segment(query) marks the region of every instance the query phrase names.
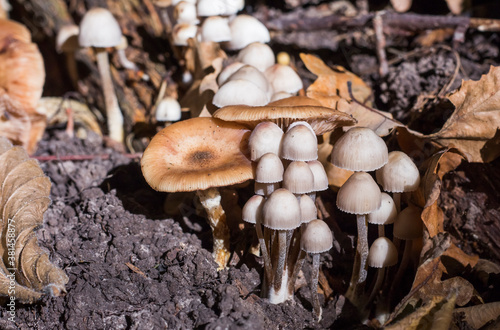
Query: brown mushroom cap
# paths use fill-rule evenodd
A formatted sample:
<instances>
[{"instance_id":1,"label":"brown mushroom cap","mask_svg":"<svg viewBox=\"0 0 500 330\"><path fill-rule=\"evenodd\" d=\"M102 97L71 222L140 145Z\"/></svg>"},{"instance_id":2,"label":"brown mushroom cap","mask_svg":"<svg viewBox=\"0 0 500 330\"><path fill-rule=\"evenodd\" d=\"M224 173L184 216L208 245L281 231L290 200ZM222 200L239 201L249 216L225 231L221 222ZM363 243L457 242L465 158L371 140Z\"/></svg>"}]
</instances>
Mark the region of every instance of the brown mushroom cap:
<instances>
[{"instance_id":1,"label":"brown mushroom cap","mask_svg":"<svg viewBox=\"0 0 500 330\"><path fill-rule=\"evenodd\" d=\"M394 221L393 235L398 238L402 240L411 240L416 239L422 237L423 233L423 222L421 218L422 209L414 205L410 205L399 213L395 222Z\"/></svg>"},{"instance_id":2,"label":"brown mushroom cap","mask_svg":"<svg viewBox=\"0 0 500 330\"><path fill-rule=\"evenodd\" d=\"M336 127L353 125L357 122L353 117L337 110L317 105L317 101L302 97L291 97L261 106L256 107L241 105L234 105L226 106L216 111L213 115L216 118L228 121L241 123L253 128L259 123L263 121L271 121L276 123L283 128L295 121L305 121L309 123L318 136L332 130Z\"/></svg>"},{"instance_id":3,"label":"brown mushroom cap","mask_svg":"<svg viewBox=\"0 0 500 330\"><path fill-rule=\"evenodd\" d=\"M11 39L18 40L27 43L31 43L31 35L28 29L23 25L17 22L8 19L4 19L0 18L0 40L5 40L7 37Z\"/></svg>"},{"instance_id":4,"label":"brown mushroom cap","mask_svg":"<svg viewBox=\"0 0 500 330\"><path fill-rule=\"evenodd\" d=\"M249 156L248 139L251 132L243 126L208 117L198 117L175 123L165 128L154 137L146 149L141 160L141 166L143 174L148 183L154 190L171 192L203 190L212 187L225 186L243 182L253 178L253 171Z\"/></svg>"}]
</instances>

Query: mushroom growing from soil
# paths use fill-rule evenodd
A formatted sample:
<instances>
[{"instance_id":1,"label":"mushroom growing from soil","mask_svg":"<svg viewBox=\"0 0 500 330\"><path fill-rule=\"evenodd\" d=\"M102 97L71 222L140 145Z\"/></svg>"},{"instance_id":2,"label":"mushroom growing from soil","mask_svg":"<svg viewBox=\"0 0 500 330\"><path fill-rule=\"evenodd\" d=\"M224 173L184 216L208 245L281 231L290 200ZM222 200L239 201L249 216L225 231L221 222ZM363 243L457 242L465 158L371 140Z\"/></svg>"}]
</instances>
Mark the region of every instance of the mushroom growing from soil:
<instances>
[{"instance_id":1,"label":"mushroom growing from soil","mask_svg":"<svg viewBox=\"0 0 500 330\"><path fill-rule=\"evenodd\" d=\"M109 10L102 8L93 8L85 14L80 24L79 44L83 47L93 47L96 54L98 68L102 81L102 85L106 107L107 124L110 138L119 142L123 142L124 138L123 124L124 120L114 89L109 64L108 55L106 51L106 47L114 47L120 44L122 40L122 35L120 27L118 23Z\"/></svg>"},{"instance_id":2,"label":"mushroom growing from soil","mask_svg":"<svg viewBox=\"0 0 500 330\"><path fill-rule=\"evenodd\" d=\"M312 255L313 262L312 266L311 283L311 296L314 312L319 321L322 315L322 310L319 301L317 291L320 260L320 254L329 250L330 250L333 244L333 236L331 231L328 226L324 221L317 219L308 223L301 237L301 249L306 252Z\"/></svg>"},{"instance_id":3,"label":"mushroom growing from soil","mask_svg":"<svg viewBox=\"0 0 500 330\"><path fill-rule=\"evenodd\" d=\"M214 257L220 269L225 268L230 255L229 246L229 230L227 226L225 213L220 204L221 197L217 188L243 182L253 178L253 171L251 162L249 158L248 139L251 131L238 124L226 122L208 117L198 117L175 123L165 128L154 137L146 149L141 160L142 173L150 186L155 190L167 192L195 191L207 213L209 223L212 229L214 241Z\"/></svg>"}]
</instances>

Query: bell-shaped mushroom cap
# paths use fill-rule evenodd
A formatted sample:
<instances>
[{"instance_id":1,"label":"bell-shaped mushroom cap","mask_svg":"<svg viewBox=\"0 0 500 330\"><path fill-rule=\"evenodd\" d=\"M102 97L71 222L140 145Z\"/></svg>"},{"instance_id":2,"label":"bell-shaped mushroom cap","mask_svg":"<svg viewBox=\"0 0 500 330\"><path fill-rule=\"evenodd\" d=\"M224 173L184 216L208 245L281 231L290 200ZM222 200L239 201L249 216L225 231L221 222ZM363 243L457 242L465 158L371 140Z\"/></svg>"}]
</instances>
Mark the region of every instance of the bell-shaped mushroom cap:
<instances>
[{"instance_id":1,"label":"bell-shaped mushroom cap","mask_svg":"<svg viewBox=\"0 0 500 330\"><path fill-rule=\"evenodd\" d=\"M243 207L242 212L242 220L248 223L255 224L258 222L261 223L263 215L263 206L265 202L265 198L259 195L254 195L247 201Z\"/></svg>"},{"instance_id":2,"label":"bell-shaped mushroom cap","mask_svg":"<svg viewBox=\"0 0 500 330\"><path fill-rule=\"evenodd\" d=\"M263 224L264 226L273 230L289 230L294 229L300 226L300 207L296 196L286 189L280 188L273 192L266 201L263 208Z\"/></svg>"},{"instance_id":3,"label":"bell-shaped mushroom cap","mask_svg":"<svg viewBox=\"0 0 500 330\"><path fill-rule=\"evenodd\" d=\"M397 210L393 200L391 196L386 193L382 192L381 195L381 204L380 208L372 212L367 215L367 219L368 223L379 225L385 225L392 224L396 220L397 214Z\"/></svg>"},{"instance_id":4,"label":"bell-shaped mushroom cap","mask_svg":"<svg viewBox=\"0 0 500 330\"><path fill-rule=\"evenodd\" d=\"M295 121L305 121L309 123L318 136L323 134L339 126L347 126L355 124L356 120L349 115L340 111L318 105L318 101L305 97L291 97L286 99L282 99L263 106L226 106L216 111L213 116L222 120L242 123L249 126L254 126L263 121L273 121L281 127L286 127Z\"/></svg>"},{"instance_id":5,"label":"bell-shaped mushroom cap","mask_svg":"<svg viewBox=\"0 0 500 330\"><path fill-rule=\"evenodd\" d=\"M300 208L301 212L301 223L308 223L313 220L317 219L317 209L315 203L312 198L307 195L304 194L300 196L299 203Z\"/></svg>"},{"instance_id":6,"label":"bell-shaped mushroom cap","mask_svg":"<svg viewBox=\"0 0 500 330\"><path fill-rule=\"evenodd\" d=\"M287 189L291 192L295 194L304 194L312 192L314 188L314 176L306 162L300 161L295 161L290 163L285 171L283 178L283 187Z\"/></svg>"},{"instance_id":7,"label":"bell-shaped mushroom cap","mask_svg":"<svg viewBox=\"0 0 500 330\"><path fill-rule=\"evenodd\" d=\"M308 253L316 254L317 253L322 253L330 250L333 245L333 236L331 231L326 223L321 220L317 219L308 223L302 235L301 240L301 249Z\"/></svg>"},{"instance_id":8,"label":"bell-shaped mushroom cap","mask_svg":"<svg viewBox=\"0 0 500 330\"><path fill-rule=\"evenodd\" d=\"M84 15L80 25L79 44L83 47L113 47L121 43L122 33L119 24L110 11L104 8L92 8Z\"/></svg>"},{"instance_id":9,"label":"bell-shaped mushroom cap","mask_svg":"<svg viewBox=\"0 0 500 330\"><path fill-rule=\"evenodd\" d=\"M223 85L231 75L237 71L246 64L239 62L234 62L224 68L220 73L217 79L217 82L219 86Z\"/></svg>"},{"instance_id":10,"label":"bell-shaped mushroom cap","mask_svg":"<svg viewBox=\"0 0 500 330\"><path fill-rule=\"evenodd\" d=\"M289 66L281 64L274 64L274 65L265 70L265 75L272 87L275 92L282 91L287 92L293 94L297 92L304 87L302 81L296 72Z\"/></svg>"},{"instance_id":11,"label":"bell-shaped mushroom cap","mask_svg":"<svg viewBox=\"0 0 500 330\"><path fill-rule=\"evenodd\" d=\"M266 153L260 158L256 167L255 181L261 183L274 183L283 181L284 168L281 160L276 154L272 153Z\"/></svg>"},{"instance_id":12,"label":"bell-shaped mushroom cap","mask_svg":"<svg viewBox=\"0 0 500 330\"><path fill-rule=\"evenodd\" d=\"M31 43L31 35L28 29L24 25L14 21L8 19L0 18L0 40L4 40L7 38L20 41L26 43Z\"/></svg>"},{"instance_id":13,"label":"bell-shaped mushroom cap","mask_svg":"<svg viewBox=\"0 0 500 330\"><path fill-rule=\"evenodd\" d=\"M227 18L225 18L218 16L212 16L205 19L201 27L201 40L205 42L222 42L231 40L231 34Z\"/></svg>"},{"instance_id":14,"label":"bell-shaped mushroom cap","mask_svg":"<svg viewBox=\"0 0 500 330\"><path fill-rule=\"evenodd\" d=\"M285 159L296 161L307 161L316 160L318 157L318 152L317 139L309 127L304 125L297 125L287 130L282 139L282 147L280 156Z\"/></svg>"},{"instance_id":15,"label":"bell-shaped mushroom cap","mask_svg":"<svg viewBox=\"0 0 500 330\"><path fill-rule=\"evenodd\" d=\"M307 163L309 166L313 174L314 178L314 191L322 191L327 190L329 186L328 178L325 170L321 162L317 160L312 160L314 161L308 161Z\"/></svg>"},{"instance_id":16,"label":"bell-shaped mushroom cap","mask_svg":"<svg viewBox=\"0 0 500 330\"><path fill-rule=\"evenodd\" d=\"M230 28L232 37L230 43L229 41L227 46L231 50L237 50L241 49L254 42L266 43L270 41L270 35L267 29L260 21L253 17L249 15L237 15L229 24Z\"/></svg>"},{"instance_id":17,"label":"bell-shaped mushroom cap","mask_svg":"<svg viewBox=\"0 0 500 330\"><path fill-rule=\"evenodd\" d=\"M396 220L394 224L393 232L394 236L402 240L411 240L419 238L423 236L423 222L421 216L422 211L418 206L410 205L399 213Z\"/></svg>"},{"instance_id":18,"label":"bell-shaped mushroom cap","mask_svg":"<svg viewBox=\"0 0 500 330\"><path fill-rule=\"evenodd\" d=\"M155 115L157 121L169 122L176 121L180 120L182 114L181 107L179 103L175 98L171 97L164 97L159 103L156 108Z\"/></svg>"},{"instance_id":19,"label":"bell-shaped mushroom cap","mask_svg":"<svg viewBox=\"0 0 500 330\"><path fill-rule=\"evenodd\" d=\"M179 46L188 46L188 40L191 38L196 38L197 30L198 32L198 27L195 25L183 23L178 23L180 24L176 24L173 28L172 35L172 37L174 45Z\"/></svg>"},{"instance_id":20,"label":"bell-shaped mushroom cap","mask_svg":"<svg viewBox=\"0 0 500 330\"><path fill-rule=\"evenodd\" d=\"M257 161L263 155L267 153L273 153L279 155L283 133L280 127L275 124L271 122L262 122L255 127L252 132L249 139L249 144L251 155L251 161Z\"/></svg>"},{"instance_id":21,"label":"bell-shaped mushroom cap","mask_svg":"<svg viewBox=\"0 0 500 330\"><path fill-rule=\"evenodd\" d=\"M226 10L224 15L228 16L232 15L236 15L235 14L243 9L245 5L245 1L243 0L225 0Z\"/></svg>"},{"instance_id":22,"label":"bell-shaped mushroom cap","mask_svg":"<svg viewBox=\"0 0 500 330\"><path fill-rule=\"evenodd\" d=\"M214 96L212 102L216 107L233 106L239 106L243 105L250 106L261 106L267 104L269 100L267 93L251 82L247 80L237 79L239 80L234 80L228 81L223 85L219 89Z\"/></svg>"},{"instance_id":23,"label":"bell-shaped mushroom cap","mask_svg":"<svg viewBox=\"0 0 500 330\"><path fill-rule=\"evenodd\" d=\"M388 163L376 171L376 178L378 183L382 186L385 191L396 193L415 191L418 187L420 183L420 177L418 169L409 156L400 151L391 151L388 156Z\"/></svg>"},{"instance_id":24,"label":"bell-shaped mushroom cap","mask_svg":"<svg viewBox=\"0 0 500 330\"><path fill-rule=\"evenodd\" d=\"M270 92L270 86L264 74L251 65L244 65L235 72L227 79L226 83L235 80L246 80L252 82L262 90L268 94L272 94L272 89Z\"/></svg>"},{"instance_id":25,"label":"bell-shaped mushroom cap","mask_svg":"<svg viewBox=\"0 0 500 330\"><path fill-rule=\"evenodd\" d=\"M226 186L246 181L253 178L253 172L248 153L248 138L251 132L243 126L233 123L226 122L208 117L198 117L175 123L165 128L155 135L146 149L141 160L142 173L150 186L155 190L170 192L203 190L212 187Z\"/></svg>"},{"instance_id":26,"label":"bell-shaped mushroom cap","mask_svg":"<svg viewBox=\"0 0 500 330\"><path fill-rule=\"evenodd\" d=\"M263 72L270 67L275 64L275 58L274 53L271 48L267 45L263 43L259 42L255 42L248 45L237 54L237 60L241 62L252 66Z\"/></svg>"},{"instance_id":27,"label":"bell-shaped mushroom cap","mask_svg":"<svg viewBox=\"0 0 500 330\"><path fill-rule=\"evenodd\" d=\"M334 145L331 156L331 162L335 165L342 168L354 171L372 171L380 168L386 164L388 160L388 149L383 139L376 135L374 131L369 128L363 127L355 127L348 130L345 134L340 137Z\"/></svg>"},{"instance_id":28,"label":"bell-shaped mushroom cap","mask_svg":"<svg viewBox=\"0 0 500 330\"><path fill-rule=\"evenodd\" d=\"M73 24L65 25L60 28L57 35L56 40L56 49L58 53L65 52L72 52L76 51L79 47L78 37L79 35L79 26Z\"/></svg>"},{"instance_id":29,"label":"bell-shaped mushroom cap","mask_svg":"<svg viewBox=\"0 0 500 330\"><path fill-rule=\"evenodd\" d=\"M197 16L196 4L185 1L181 1L176 4L174 10L173 15L177 23L183 23L195 25L199 23Z\"/></svg>"},{"instance_id":30,"label":"bell-shaped mushroom cap","mask_svg":"<svg viewBox=\"0 0 500 330\"><path fill-rule=\"evenodd\" d=\"M337 196L337 206L341 211L358 215L371 213L379 208L381 204L381 192L377 184L369 174L364 172L357 172L350 176L350 177L339 190Z\"/></svg>"},{"instance_id":31,"label":"bell-shaped mushroom cap","mask_svg":"<svg viewBox=\"0 0 500 330\"><path fill-rule=\"evenodd\" d=\"M383 268L393 266L398 263L398 253L396 248L392 241L385 237L378 237L372 244L369 250L369 254L368 256L367 263L369 267L379 268Z\"/></svg>"},{"instance_id":32,"label":"bell-shaped mushroom cap","mask_svg":"<svg viewBox=\"0 0 500 330\"><path fill-rule=\"evenodd\" d=\"M198 16L203 17L214 16L225 15L226 9L226 5L225 0L198 0L197 5L197 10Z\"/></svg>"}]
</instances>

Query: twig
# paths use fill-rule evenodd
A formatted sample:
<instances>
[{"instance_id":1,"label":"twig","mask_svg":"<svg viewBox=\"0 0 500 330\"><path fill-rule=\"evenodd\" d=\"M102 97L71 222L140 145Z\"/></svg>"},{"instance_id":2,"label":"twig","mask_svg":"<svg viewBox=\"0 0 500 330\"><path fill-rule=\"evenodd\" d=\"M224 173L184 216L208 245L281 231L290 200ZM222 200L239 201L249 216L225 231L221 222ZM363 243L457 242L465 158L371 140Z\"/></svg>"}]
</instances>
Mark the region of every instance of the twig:
<instances>
[{"instance_id":1,"label":"twig","mask_svg":"<svg viewBox=\"0 0 500 330\"><path fill-rule=\"evenodd\" d=\"M377 13L373 20L373 25L375 33L377 55L379 60L379 74L383 77L387 75L389 71L385 49L386 45L386 41L383 29L383 24L384 24L381 13Z\"/></svg>"}]
</instances>

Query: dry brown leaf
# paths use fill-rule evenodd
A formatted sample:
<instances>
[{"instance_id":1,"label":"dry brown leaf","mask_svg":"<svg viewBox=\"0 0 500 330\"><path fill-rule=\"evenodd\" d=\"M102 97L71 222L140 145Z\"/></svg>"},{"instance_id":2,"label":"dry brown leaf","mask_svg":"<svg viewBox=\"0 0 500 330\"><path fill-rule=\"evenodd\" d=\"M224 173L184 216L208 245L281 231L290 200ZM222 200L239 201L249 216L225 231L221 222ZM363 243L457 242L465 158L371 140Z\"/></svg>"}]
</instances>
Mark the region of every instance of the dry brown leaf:
<instances>
[{"instance_id":1,"label":"dry brown leaf","mask_svg":"<svg viewBox=\"0 0 500 330\"><path fill-rule=\"evenodd\" d=\"M386 327L387 330L404 330L423 329L444 330L448 330L451 321L456 299L456 294L452 294L449 299L442 297L433 297L429 302L418 308L412 313L395 323Z\"/></svg>"},{"instance_id":2,"label":"dry brown leaf","mask_svg":"<svg viewBox=\"0 0 500 330\"><path fill-rule=\"evenodd\" d=\"M447 98L455 105L456 109L438 132L427 135L405 128L398 128L400 145L403 150L413 151L420 150L425 153L426 141L430 142L439 147L454 147L464 154L469 162L490 162L500 155L500 67L491 67L489 73L482 76L479 81L463 81L460 89Z\"/></svg>"},{"instance_id":3,"label":"dry brown leaf","mask_svg":"<svg viewBox=\"0 0 500 330\"><path fill-rule=\"evenodd\" d=\"M24 149L20 147L13 147L7 139L0 137L0 221L2 225L0 251L2 257L0 263L0 295L10 296L9 289L15 287L15 298L22 303L32 303L41 298L44 293L49 292L55 296L65 293L65 285L68 281L68 277L62 270L50 263L47 253L40 248L34 230L43 224L43 215L50 203L50 179L45 176L35 160L31 160Z\"/></svg>"},{"instance_id":4,"label":"dry brown leaf","mask_svg":"<svg viewBox=\"0 0 500 330\"><path fill-rule=\"evenodd\" d=\"M463 314L464 319L472 328L477 329L481 328L489 322L497 319L500 315L500 302L492 302L484 304L468 307L455 309L454 314Z\"/></svg>"},{"instance_id":5,"label":"dry brown leaf","mask_svg":"<svg viewBox=\"0 0 500 330\"><path fill-rule=\"evenodd\" d=\"M342 98L350 100L351 98L349 94L347 83L349 80L352 84L352 94L357 100L364 103L371 97L372 91L370 87L360 78L351 72L350 72L341 66L328 67L321 59L314 55L301 53L300 56L306 67L309 71L318 76L316 80L307 90L308 97L310 93L331 96L336 95Z\"/></svg>"},{"instance_id":6,"label":"dry brown leaf","mask_svg":"<svg viewBox=\"0 0 500 330\"><path fill-rule=\"evenodd\" d=\"M309 86L306 92L307 96L320 102L323 106L335 109L352 115L359 122L354 126L368 127L374 130L378 135L383 136L388 135L396 126L402 126L402 124L392 118L390 113L371 108L371 103L369 102L372 92L371 88L359 77L340 66L336 66L333 68L328 67L322 60L313 55L301 53L300 56L308 70L318 76L315 82ZM348 88L348 82L351 82L352 93L357 102L363 102L364 106L351 100ZM347 130L351 127L344 127Z\"/></svg>"}]
</instances>

